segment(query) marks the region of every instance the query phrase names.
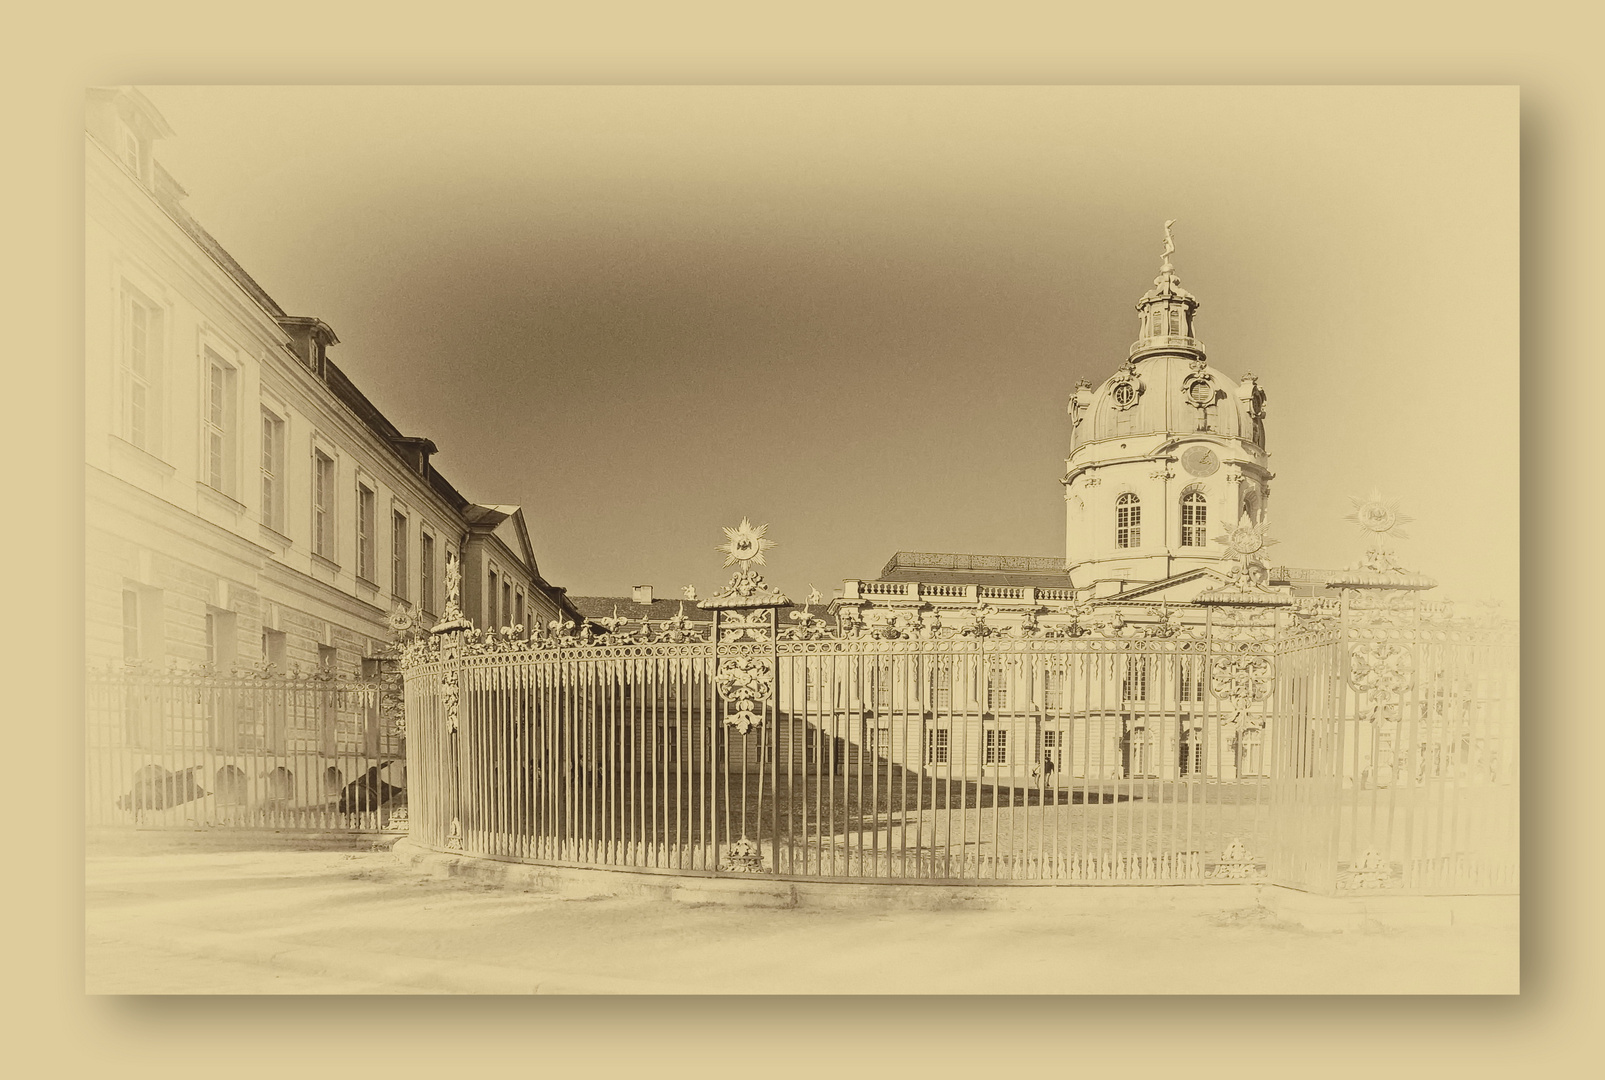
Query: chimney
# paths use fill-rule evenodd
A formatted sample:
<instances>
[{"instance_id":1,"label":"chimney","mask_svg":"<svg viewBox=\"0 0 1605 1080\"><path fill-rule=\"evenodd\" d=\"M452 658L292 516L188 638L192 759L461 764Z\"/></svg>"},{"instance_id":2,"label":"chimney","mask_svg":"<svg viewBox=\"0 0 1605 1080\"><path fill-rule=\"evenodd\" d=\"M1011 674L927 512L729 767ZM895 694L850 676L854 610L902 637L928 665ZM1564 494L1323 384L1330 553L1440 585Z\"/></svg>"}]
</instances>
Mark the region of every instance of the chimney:
<instances>
[{"instance_id":1,"label":"chimney","mask_svg":"<svg viewBox=\"0 0 1605 1080\"><path fill-rule=\"evenodd\" d=\"M653 585L638 585L632 586L631 599L633 603L644 605L649 605L653 603Z\"/></svg>"}]
</instances>

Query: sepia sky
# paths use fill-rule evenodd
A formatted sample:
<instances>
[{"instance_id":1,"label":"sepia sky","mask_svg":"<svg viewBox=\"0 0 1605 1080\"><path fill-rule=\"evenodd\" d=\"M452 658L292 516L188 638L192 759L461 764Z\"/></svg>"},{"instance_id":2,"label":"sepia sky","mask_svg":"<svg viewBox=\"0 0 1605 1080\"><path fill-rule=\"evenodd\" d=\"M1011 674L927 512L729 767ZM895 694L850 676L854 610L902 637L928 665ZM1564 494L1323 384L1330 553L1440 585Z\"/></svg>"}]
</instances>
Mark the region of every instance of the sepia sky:
<instances>
[{"instance_id":1,"label":"sepia sky","mask_svg":"<svg viewBox=\"0 0 1605 1080\"><path fill-rule=\"evenodd\" d=\"M156 154L189 193L189 209L288 312L325 319L342 339L330 354L402 431L436 440L440 470L471 500L524 505L545 577L579 595L720 586L720 525L770 524L769 579L794 596L876 574L895 550L1064 555L1065 400L1079 378L1107 378L1136 336L1134 304L1157 274L1163 220L1175 217L1176 273L1201 302L1196 327L1213 364L1234 377L1252 370L1268 393L1271 562L1338 569L1364 550L1348 498L1378 488L1413 516L1401 561L1439 578L1443 597L1518 598L1518 98L1514 88L602 87L156 87L143 88L177 132Z\"/></svg>"}]
</instances>

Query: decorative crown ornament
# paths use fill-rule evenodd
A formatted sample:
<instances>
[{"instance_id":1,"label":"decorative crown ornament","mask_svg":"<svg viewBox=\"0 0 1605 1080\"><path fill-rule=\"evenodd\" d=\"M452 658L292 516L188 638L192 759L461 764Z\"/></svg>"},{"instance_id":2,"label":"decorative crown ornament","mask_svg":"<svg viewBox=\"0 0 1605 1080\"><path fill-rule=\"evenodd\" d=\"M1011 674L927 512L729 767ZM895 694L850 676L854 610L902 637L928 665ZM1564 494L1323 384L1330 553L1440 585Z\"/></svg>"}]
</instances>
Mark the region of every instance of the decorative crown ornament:
<instances>
[{"instance_id":1,"label":"decorative crown ornament","mask_svg":"<svg viewBox=\"0 0 1605 1080\"><path fill-rule=\"evenodd\" d=\"M1415 520L1399 511L1399 499L1384 499L1377 488L1373 488L1365 498L1351 496L1350 500L1355 509L1343 519L1355 524L1364 531L1379 538L1384 534L1403 539L1409 539L1408 534L1398 527Z\"/></svg>"}]
</instances>

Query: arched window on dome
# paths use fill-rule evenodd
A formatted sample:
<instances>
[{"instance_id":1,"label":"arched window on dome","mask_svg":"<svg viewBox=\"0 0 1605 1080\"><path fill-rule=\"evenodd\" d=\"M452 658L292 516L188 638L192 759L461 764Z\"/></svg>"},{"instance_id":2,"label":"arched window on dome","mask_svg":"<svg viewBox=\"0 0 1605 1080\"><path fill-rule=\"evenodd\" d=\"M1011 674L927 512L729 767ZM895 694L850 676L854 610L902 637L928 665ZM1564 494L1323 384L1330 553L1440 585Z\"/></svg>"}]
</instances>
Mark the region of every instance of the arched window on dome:
<instances>
[{"instance_id":1,"label":"arched window on dome","mask_svg":"<svg viewBox=\"0 0 1605 1080\"><path fill-rule=\"evenodd\" d=\"M1207 500L1202 491L1192 490L1184 494L1181 500L1181 547L1204 547L1207 543Z\"/></svg>"},{"instance_id":2,"label":"arched window on dome","mask_svg":"<svg viewBox=\"0 0 1605 1080\"><path fill-rule=\"evenodd\" d=\"M1140 546L1140 532L1141 516L1140 499L1133 493L1127 492L1120 495L1116 502L1116 548L1135 548Z\"/></svg>"}]
</instances>

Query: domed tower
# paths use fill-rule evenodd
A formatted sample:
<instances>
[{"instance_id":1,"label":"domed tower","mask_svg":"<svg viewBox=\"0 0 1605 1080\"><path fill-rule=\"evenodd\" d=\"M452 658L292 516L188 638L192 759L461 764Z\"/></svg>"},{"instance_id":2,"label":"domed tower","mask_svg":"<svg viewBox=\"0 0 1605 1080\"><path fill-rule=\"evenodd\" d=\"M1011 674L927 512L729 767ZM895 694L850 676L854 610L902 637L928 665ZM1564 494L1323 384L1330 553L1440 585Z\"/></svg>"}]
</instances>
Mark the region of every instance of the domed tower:
<instances>
[{"instance_id":1,"label":"domed tower","mask_svg":"<svg viewBox=\"0 0 1605 1080\"><path fill-rule=\"evenodd\" d=\"M1183 288L1168 258L1174 249L1168 220L1160 274L1138 303L1139 334L1124 364L1095 389L1083 379L1071 397L1072 447L1063 481L1067 511L1067 563L1074 586L1108 597L1140 584L1165 580L1205 566L1226 570L1229 560L1223 546L1210 541L1245 514L1257 524L1265 510L1270 479L1263 424L1265 396L1252 373L1235 380L1208 364L1203 344L1192 334L1199 301Z\"/></svg>"}]
</instances>

